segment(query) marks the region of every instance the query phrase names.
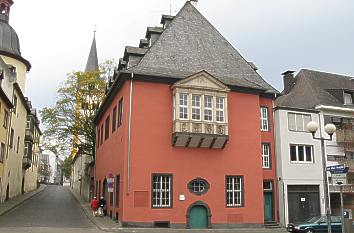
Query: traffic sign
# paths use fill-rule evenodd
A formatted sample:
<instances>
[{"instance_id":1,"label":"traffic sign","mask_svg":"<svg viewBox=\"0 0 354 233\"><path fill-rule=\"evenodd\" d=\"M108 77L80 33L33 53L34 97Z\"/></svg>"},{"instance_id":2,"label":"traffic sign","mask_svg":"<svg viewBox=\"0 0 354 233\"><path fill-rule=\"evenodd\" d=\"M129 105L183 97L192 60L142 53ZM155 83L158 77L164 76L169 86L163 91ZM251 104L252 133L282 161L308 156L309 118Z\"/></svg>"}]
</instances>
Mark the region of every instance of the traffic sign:
<instances>
[{"instance_id":1,"label":"traffic sign","mask_svg":"<svg viewBox=\"0 0 354 233\"><path fill-rule=\"evenodd\" d=\"M345 165L336 165L334 166L330 166L326 167L326 171L328 171L332 173L333 174L340 174L347 173L349 169L349 167L345 167Z\"/></svg>"}]
</instances>

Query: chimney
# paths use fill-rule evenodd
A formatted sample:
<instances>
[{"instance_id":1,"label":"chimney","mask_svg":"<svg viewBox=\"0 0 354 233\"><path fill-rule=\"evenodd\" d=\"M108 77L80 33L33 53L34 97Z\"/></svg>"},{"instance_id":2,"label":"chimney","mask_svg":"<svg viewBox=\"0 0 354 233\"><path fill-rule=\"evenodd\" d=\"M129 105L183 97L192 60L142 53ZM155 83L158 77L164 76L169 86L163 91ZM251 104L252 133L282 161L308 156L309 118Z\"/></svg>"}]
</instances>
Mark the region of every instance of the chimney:
<instances>
[{"instance_id":1,"label":"chimney","mask_svg":"<svg viewBox=\"0 0 354 233\"><path fill-rule=\"evenodd\" d=\"M283 94L287 94L291 91L295 84L294 73L296 71L289 70L287 71L286 71L282 73L283 77L283 83L284 87Z\"/></svg>"},{"instance_id":2,"label":"chimney","mask_svg":"<svg viewBox=\"0 0 354 233\"><path fill-rule=\"evenodd\" d=\"M198 0L189 0L190 4L191 3L196 9L197 7Z\"/></svg>"}]
</instances>

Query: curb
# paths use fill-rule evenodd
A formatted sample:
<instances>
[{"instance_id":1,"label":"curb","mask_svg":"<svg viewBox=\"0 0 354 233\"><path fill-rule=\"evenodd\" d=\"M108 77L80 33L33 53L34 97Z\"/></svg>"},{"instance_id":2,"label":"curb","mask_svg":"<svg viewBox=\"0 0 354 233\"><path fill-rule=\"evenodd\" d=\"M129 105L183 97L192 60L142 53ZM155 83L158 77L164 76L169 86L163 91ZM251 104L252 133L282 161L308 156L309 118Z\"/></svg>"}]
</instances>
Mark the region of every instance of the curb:
<instances>
[{"instance_id":1,"label":"curb","mask_svg":"<svg viewBox=\"0 0 354 233\"><path fill-rule=\"evenodd\" d=\"M44 191L47 187L47 185L42 185L44 186L41 186L37 189L35 191L29 192L32 193L27 195L29 196L24 199L18 202L12 206L2 212L0 210L0 216L4 215L16 208L22 204L35 196L40 193Z\"/></svg>"},{"instance_id":2,"label":"curb","mask_svg":"<svg viewBox=\"0 0 354 233\"><path fill-rule=\"evenodd\" d=\"M103 227L101 225L94 217L91 212L87 210L84 203L79 196L75 193L74 192L71 188L72 187L67 187L67 188L74 197L79 203L81 207L82 210L87 217L99 230L107 232L116 232L114 231L110 231L109 228Z\"/></svg>"}]
</instances>

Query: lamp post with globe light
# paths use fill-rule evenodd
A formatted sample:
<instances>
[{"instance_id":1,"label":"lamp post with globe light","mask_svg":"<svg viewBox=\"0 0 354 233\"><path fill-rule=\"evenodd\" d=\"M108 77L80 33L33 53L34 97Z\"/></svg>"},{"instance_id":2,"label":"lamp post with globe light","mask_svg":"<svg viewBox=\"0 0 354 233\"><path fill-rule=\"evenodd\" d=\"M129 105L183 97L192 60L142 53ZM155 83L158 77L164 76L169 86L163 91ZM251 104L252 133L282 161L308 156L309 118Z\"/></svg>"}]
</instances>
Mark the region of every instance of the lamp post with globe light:
<instances>
[{"instance_id":1,"label":"lamp post with globe light","mask_svg":"<svg viewBox=\"0 0 354 233\"><path fill-rule=\"evenodd\" d=\"M329 199L328 182L327 178L326 163L325 149L325 145L324 141L332 141L332 137L336 130L336 127L332 124L326 124L324 128L325 132L331 137L329 138L324 138L320 133L320 137L315 137L315 133L316 133L319 127L318 123L313 121L312 121L308 123L306 127L308 131L313 134L312 135L313 139L320 140L321 142L322 165L323 175L324 196L325 200L325 211L327 220L328 228L328 233L332 233L331 224L331 215Z\"/></svg>"}]
</instances>

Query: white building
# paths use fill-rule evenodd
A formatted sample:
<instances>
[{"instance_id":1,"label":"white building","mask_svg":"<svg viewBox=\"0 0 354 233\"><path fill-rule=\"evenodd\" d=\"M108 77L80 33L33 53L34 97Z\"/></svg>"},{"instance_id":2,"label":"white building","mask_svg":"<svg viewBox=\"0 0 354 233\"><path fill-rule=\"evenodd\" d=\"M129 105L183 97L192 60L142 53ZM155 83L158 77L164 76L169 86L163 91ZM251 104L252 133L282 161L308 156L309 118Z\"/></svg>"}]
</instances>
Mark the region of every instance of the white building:
<instances>
[{"instance_id":1,"label":"white building","mask_svg":"<svg viewBox=\"0 0 354 233\"><path fill-rule=\"evenodd\" d=\"M353 153L353 142L345 142L349 135L353 135L353 128L347 130L345 136L342 129L344 121L347 127L354 127L354 107L353 102L354 80L350 77L303 69L294 78L293 71L284 72L284 90L282 94L276 101L275 114L276 155L277 161L277 172L279 192L279 211L281 224L285 225L290 222L302 221L307 218L316 215L325 214L325 202L324 197L322 161L320 141L313 139L311 134L306 131L307 122L314 121L319 123L320 128L316 134L317 138L321 136L330 137L324 131L324 125L328 123L334 123L339 130L338 135L334 134L332 142L326 142L325 150L327 166L338 164L345 164L350 167L348 176L328 174L330 185L332 214L338 214L338 204L339 200L336 176L345 183L349 184L345 189L345 207L353 208L353 193L352 189L353 179Z\"/></svg>"}]
</instances>

